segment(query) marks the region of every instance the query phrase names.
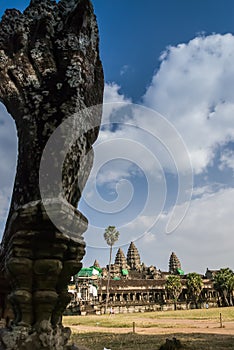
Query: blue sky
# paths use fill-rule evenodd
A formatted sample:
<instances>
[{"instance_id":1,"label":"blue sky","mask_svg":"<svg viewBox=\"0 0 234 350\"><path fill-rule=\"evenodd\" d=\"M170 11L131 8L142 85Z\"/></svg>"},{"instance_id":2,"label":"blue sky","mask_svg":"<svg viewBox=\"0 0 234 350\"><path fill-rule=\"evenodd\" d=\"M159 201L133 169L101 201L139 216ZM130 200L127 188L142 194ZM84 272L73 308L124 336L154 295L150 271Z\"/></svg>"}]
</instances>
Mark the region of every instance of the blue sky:
<instances>
[{"instance_id":1,"label":"blue sky","mask_svg":"<svg viewBox=\"0 0 234 350\"><path fill-rule=\"evenodd\" d=\"M234 26L233 15L234 17L234 6L232 1L223 1L199 0L195 1L179 0L170 0L162 1L148 0L144 3L143 0L113 0L109 1L103 0L94 0L93 2L98 19L101 38L101 51L105 72L106 81L114 81L118 83L126 95L131 97L135 102L140 100L145 91L146 87L150 84L153 72L158 68L159 64L158 58L168 45L177 45L178 43L187 42L192 39L199 33L205 32L207 34L233 32ZM121 70L126 66L130 67L121 77Z\"/></svg>"},{"instance_id":2,"label":"blue sky","mask_svg":"<svg viewBox=\"0 0 234 350\"><path fill-rule=\"evenodd\" d=\"M90 226L85 236L87 243L87 253L83 263L90 265L96 257L103 266L109 258L103 237L104 228L109 225L116 225L120 232L120 244L125 252L130 241L135 240L143 261L147 264L152 264L163 270L167 270L170 251L176 252L186 272L195 271L204 272L206 268L234 267L233 254L233 243L234 149L234 1L188 0L93 0L100 31L100 49L105 75L105 102L110 103L103 118L104 126L95 147L96 162L79 208L89 218ZM0 222L3 229L14 173L16 153L16 138L13 124L0 105L0 153L2 161L0 167ZM3 1L0 5L0 15L7 8L15 7L23 11L29 1ZM174 209L178 219L184 217L182 223L170 234L164 233ZM123 105L131 106L131 112L124 112ZM192 175L194 180L192 199L190 200ZM134 107L135 102L142 107ZM184 149L178 134L185 145Z\"/></svg>"}]
</instances>

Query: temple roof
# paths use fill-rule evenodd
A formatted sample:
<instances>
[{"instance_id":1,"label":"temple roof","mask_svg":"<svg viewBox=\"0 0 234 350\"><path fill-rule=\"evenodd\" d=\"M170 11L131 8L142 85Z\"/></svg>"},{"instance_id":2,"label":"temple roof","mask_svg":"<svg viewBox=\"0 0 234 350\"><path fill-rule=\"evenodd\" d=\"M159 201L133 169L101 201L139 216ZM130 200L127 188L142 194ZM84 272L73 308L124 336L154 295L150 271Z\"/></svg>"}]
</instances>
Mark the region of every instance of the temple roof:
<instances>
[{"instance_id":1,"label":"temple roof","mask_svg":"<svg viewBox=\"0 0 234 350\"><path fill-rule=\"evenodd\" d=\"M115 260L115 264L120 266L122 267L126 267L127 265L127 263L126 258L122 249L120 248L119 248L116 255Z\"/></svg>"},{"instance_id":2,"label":"temple roof","mask_svg":"<svg viewBox=\"0 0 234 350\"><path fill-rule=\"evenodd\" d=\"M141 263L140 258L139 252L138 251L134 243L132 241L128 249L127 256L127 263L130 267L132 269L137 269L139 268Z\"/></svg>"},{"instance_id":3,"label":"temple roof","mask_svg":"<svg viewBox=\"0 0 234 350\"><path fill-rule=\"evenodd\" d=\"M100 268L100 265L97 259L96 258L93 264L94 267Z\"/></svg>"},{"instance_id":4,"label":"temple roof","mask_svg":"<svg viewBox=\"0 0 234 350\"><path fill-rule=\"evenodd\" d=\"M173 274L176 273L177 273L178 270L181 270L181 265L180 261L174 252L172 252L169 260L169 272Z\"/></svg>"}]
</instances>

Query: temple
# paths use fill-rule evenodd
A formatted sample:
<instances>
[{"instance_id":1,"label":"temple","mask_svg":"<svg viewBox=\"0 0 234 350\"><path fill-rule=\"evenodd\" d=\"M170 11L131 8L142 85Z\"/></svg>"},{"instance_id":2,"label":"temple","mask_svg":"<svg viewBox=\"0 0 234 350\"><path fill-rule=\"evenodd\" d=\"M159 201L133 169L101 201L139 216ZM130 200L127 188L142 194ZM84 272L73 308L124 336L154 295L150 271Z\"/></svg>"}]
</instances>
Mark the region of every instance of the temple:
<instances>
[{"instance_id":1,"label":"temple","mask_svg":"<svg viewBox=\"0 0 234 350\"><path fill-rule=\"evenodd\" d=\"M181 264L178 258L174 252L172 252L172 253L169 260L169 273L173 274L179 271L180 269L181 271Z\"/></svg>"},{"instance_id":2,"label":"temple","mask_svg":"<svg viewBox=\"0 0 234 350\"><path fill-rule=\"evenodd\" d=\"M134 243L132 241L131 243L128 250L127 255L127 262L131 270L136 270L137 272L140 268L141 263L140 258L139 252L138 251Z\"/></svg>"},{"instance_id":3,"label":"temple","mask_svg":"<svg viewBox=\"0 0 234 350\"><path fill-rule=\"evenodd\" d=\"M119 248L115 258L115 265L119 266L121 269L122 267L122 269L127 267L127 263L126 258L122 249L120 248Z\"/></svg>"},{"instance_id":4,"label":"temple","mask_svg":"<svg viewBox=\"0 0 234 350\"><path fill-rule=\"evenodd\" d=\"M109 267L111 276L109 294L109 308L117 313L136 312L163 310L174 310L174 303L171 299L166 289L166 281L169 275L176 275L180 277L182 285L182 291L179 297L177 305L177 309L185 309L198 307L190 297L186 285L186 276L182 268L180 261L174 251L169 258L169 267L168 271L162 271L153 265L147 267L141 260L139 252L135 244L131 242L125 255L123 250L119 248L116 254L114 264L102 268L96 259L90 268L82 268L78 274L74 276L73 280L70 284L69 289L73 296L72 300L64 314L79 314L83 315L92 313L101 314L105 312L105 305L107 293L107 279ZM219 305L219 296L217 292L214 288L213 281L214 271L207 270L205 275L202 276L203 286L199 301L199 307L215 307Z\"/></svg>"}]
</instances>

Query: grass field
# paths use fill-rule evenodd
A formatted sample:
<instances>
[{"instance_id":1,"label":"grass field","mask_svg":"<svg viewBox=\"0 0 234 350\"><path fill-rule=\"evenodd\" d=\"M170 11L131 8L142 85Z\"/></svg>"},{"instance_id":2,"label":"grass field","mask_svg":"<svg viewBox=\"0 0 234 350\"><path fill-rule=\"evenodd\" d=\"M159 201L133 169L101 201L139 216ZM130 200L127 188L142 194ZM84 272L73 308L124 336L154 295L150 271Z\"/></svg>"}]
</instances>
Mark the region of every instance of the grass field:
<instances>
[{"instance_id":1,"label":"grass field","mask_svg":"<svg viewBox=\"0 0 234 350\"><path fill-rule=\"evenodd\" d=\"M164 343L166 338L170 338L174 336L180 340L184 349L199 350L217 350L234 349L234 307L230 308L221 308L196 310L176 311L165 311L145 313L119 314L112 316L107 315L97 316L66 316L63 321L65 325L70 326L73 332L72 339L74 343L85 346L91 350L103 350L105 347L112 350L157 350ZM223 328L220 327L220 312L222 315ZM133 322L135 322L136 329L136 333L133 335Z\"/></svg>"},{"instance_id":2,"label":"grass field","mask_svg":"<svg viewBox=\"0 0 234 350\"><path fill-rule=\"evenodd\" d=\"M114 316L105 315L79 316L68 316L64 317L64 322L69 326L73 325L94 326L105 327L110 328L114 327L127 328L132 327L134 321L138 327L156 327L160 324L160 320L170 319L179 320L208 320L215 321L219 322L220 313L222 313L223 320L228 321L234 321L234 307L230 307L228 308L222 308L202 309L192 310L164 311L154 312L140 313L118 314Z\"/></svg>"},{"instance_id":3,"label":"grass field","mask_svg":"<svg viewBox=\"0 0 234 350\"><path fill-rule=\"evenodd\" d=\"M122 335L114 334L104 334L90 333L88 334L73 334L73 340L75 344L80 345L84 345L87 349L94 350L103 350L105 346L105 348L113 350L158 350L161 345L165 343L165 338L170 338L169 336L165 337L164 335L155 335L121 334ZM180 340L182 345L182 349L191 350L229 350L234 349L234 337L227 336L196 334L191 335L178 333L172 335L177 337L176 338Z\"/></svg>"}]
</instances>

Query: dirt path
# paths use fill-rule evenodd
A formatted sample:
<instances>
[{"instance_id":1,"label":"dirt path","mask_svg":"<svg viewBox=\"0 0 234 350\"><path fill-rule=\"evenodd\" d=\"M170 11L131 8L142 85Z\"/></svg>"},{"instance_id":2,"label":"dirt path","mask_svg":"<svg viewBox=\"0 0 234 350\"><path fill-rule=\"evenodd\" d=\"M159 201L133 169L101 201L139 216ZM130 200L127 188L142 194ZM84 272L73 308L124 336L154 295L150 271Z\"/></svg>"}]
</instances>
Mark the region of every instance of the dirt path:
<instances>
[{"instance_id":1,"label":"dirt path","mask_svg":"<svg viewBox=\"0 0 234 350\"><path fill-rule=\"evenodd\" d=\"M228 321L224 323L224 328L220 328L219 322L203 320L164 319L160 319L162 320L158 320L158 324L156 328L155 326L149 327L138 327L136 323L136 333L141 334L162 334L185 333L194 333L211 334L230 335L234 335L234 321ZM77 333L92 332L108 333L112 333L119 334L132 332L132 328L106 327L95 326L91 326L73 325L75 326L70 326L73 331Z\"/></svg>"}]
</instances>

